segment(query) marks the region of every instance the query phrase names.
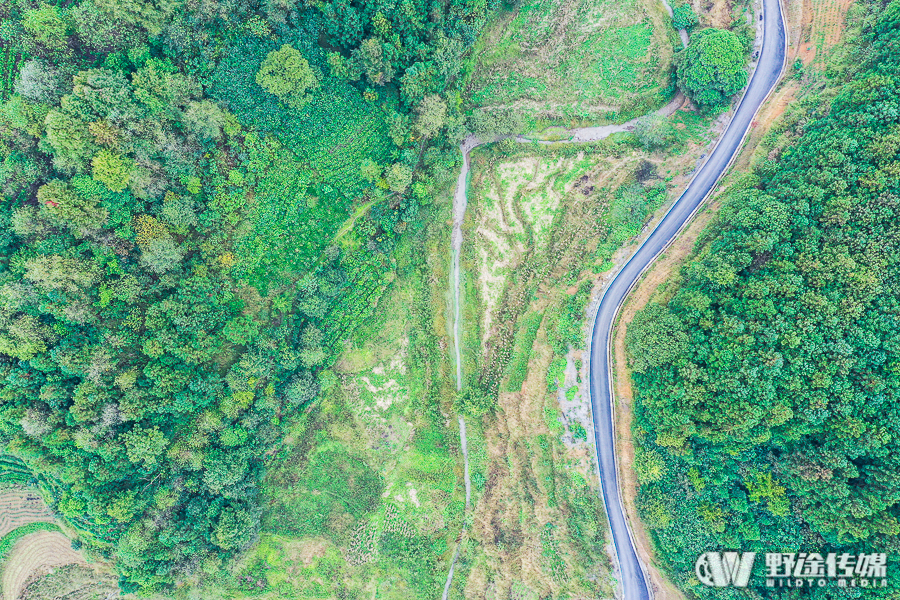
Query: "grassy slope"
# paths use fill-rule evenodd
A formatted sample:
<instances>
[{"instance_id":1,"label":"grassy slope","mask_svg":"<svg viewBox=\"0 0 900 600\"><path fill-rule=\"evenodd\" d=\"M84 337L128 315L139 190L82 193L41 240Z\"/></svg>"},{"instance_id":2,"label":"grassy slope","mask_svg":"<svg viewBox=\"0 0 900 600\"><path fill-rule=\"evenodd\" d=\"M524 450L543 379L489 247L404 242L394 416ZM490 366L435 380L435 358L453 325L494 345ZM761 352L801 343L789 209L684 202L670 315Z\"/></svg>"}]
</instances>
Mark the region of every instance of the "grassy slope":
<instances>
[{"instance_id":1,"label":"grassy slope","mask_svg":"<svg viewBox=\"0 0 900 600\"><path fill-rule=\"evenodd\" d=\"M444 314L449 231L435 213L422 230L412 233L398 252L397 277L381 300L376 319L361 326L346 343L346 349L333 369L334 383L314 406L291 426L291 432L281 452L270 459L264 490L268 499L260 540L211 593L237 598L250 597L289 599L332 597L429 598L443 585L456 536L462 526L464 495L455 420L446 420L440 410L449 411L453 396L446 345ZM476 426L469 433L469 446L477 457L480 435Z\"/></svg>"},{"instance_id":2,"label":"grassy slope","mask_svg":"<svg viewBox=\"0 0 900 600\"><path fill-rule=\"evenodd\" d=\"M551 360L561 360L547 339L549 325L565 316L580 327L585 295L567 303L580 281L591 281L609 265L616 248L641 229L647 205L629 223L609 221L610 210L628 199L617 193L642 158L654 161L661 176L687 173L705 143L703 126L688 114L675 117L687 123L679 148L668 160L642 152L620 137L586 152L569 147L537 153L529 147L502 145L476 153L464 256L466 373L479 374L486 368L481 345L486 297L477 274L496 261L479 262L482 250L493 256L501 240L521 254L534 254L533 269L553 272L547 280L527 282L543 300L522 315L509 331L509 364L499 370L504 390L526 387L526 394L501 393L498 418L469 422L468 435L473 487L474 521L464 542L450 598L470 598L490 588L529 595L538 592L609 593L609 564L603 552L604 519L594 486L583 411L560 422L559 392L572 415L582 401L584 378L563 380L560 393L547 375ZM446 309L449 228L441 218L448 207L437 207L423 230L409 237L398 253L398 275L381 301L377 319L356 331L334 369L336 383L297 424L283 450L271 460L265 486L269 501L259 542L222 582L221 595L264 598L369 597L428 598L441 587L463 519L463 486L455 419L449 417L454 394ZM490 239L475 224L503 203L488 199L532 187L506 208L522 227ZM515 269L500 267L496 309L514 297L508 277ZM534 553L537 570L511 559L518 544ZM499 426L514 407L523 418L519 429ZM554 262L549 261L545 246L554 240ZM570 372L578 366L577 354L567 356ZM403 556L416 556L415 569ZM325 464L334 477L322 477Z\"/></svg>"},{"instance_id":3,"label":"grassy slope","mask_svg":"<svg viewBox=\"0 0 900 600\"><path fill-rule=\"evenodd\" d=\"M472 529L462 559L460 597L514 594L527 598L612 594L610 568L604 549L605 519L597 495L591 447L587 441L590 423L581 353L586 302L599 275L610 268L619 248L639 233L651 212L661 213L663 196L655 191L681 187L705 145L710 120L679 113L673 120L683 124L678 144L665 154L651 155L633 145L628 135L582 147L535 148L507 143L480 149L474 154L469 211L466 218L463 263L466 285L465 344L470 385L496 386L497 415L483 420L488 456L486 484L477 488L483 501L476 504ZM632 175L642 160L652 161L659 176L639 184Z\"/></svg>"},{"instance_id":4,"label":"grassy slope","mask_svg":"<svg viewBox=\"0 0 900 600\"><path fill-rule=\"evenodd\" d=\"M535 121L536 125L621 121L663 104L671 91L669 76L675 38L661 3L651 0L626 0L622 2L587 0L561 4L550 0L526 0L516 7L506 10L482 39L476 65L468 85L471 103L477 107L514 107Z\"/></svg>"},{"instance_id":5,"label":"grassy slope","mask_svg":"<svg viewBox=\"0 0 900 600\"><path fill-rule=\"evenodd\" d=\"M446 314L449 253L448 205L434 207L421 231L407 237L396 253L399 274L379 303L378 318L355 331L334 370L334 383L309 412L290 425L292 432L281 451L270 458L264 488L268 499L259 541L208 593L215 596L289 599L335 597L432 598L443 583L463 517L462 468L451 404L455 394ZM489 589L530 595L547 592L610 593L608 560L602 551L604 518L596 498L584 419L582 379L571 376L578 363L578 353L562 357L548 340L548 326L564 312L577 330L582 321L584 292L574 304L566 290L608 269L616 249L641 229L648 203L632 206L633 220L611 222L609 210L635 200L618 192L640 159L649 158L659 165L659 175L675 186L705 145L706 120L679 113L682 136L668 161L636 150L630 143L610 142L583 156L571 147L537 153L525 147L488 148L475 163L472 222L490 206L485 200L488 177L503 189L543 182L510 210L528 225L516 233L501 232L509 245L533 257L532 271L553 272L547 280L523 282L524 288L544 299L510 327L507 350L515 359L498 373L506 390L525 389L524 397L513 391L500 395L498 418L468 424L475 522L463 544L451 598L475 597ZM482 351L484 293L475 274L483 270L471 252L495 252L482 235L467 230L465 325L467 373L482 373L486 364ZM497 287L499 307L515 298L507 269ZM508 412L521 405L524 422L520 429L498 427ZM570 367L559 388L546 373L561 360ZM537 569L512 559L517 546L531 548ZM292 160L273 159L270 166L290 179ZM328 191L322 181L302 202L315 214L314 194ZM326 228L352 238L356 235L336 219ZM529 182L515 165L523 160L533 163ZM561 422L558 395L569 414ZM502 514L491 507L495 500L503 507ZM277 229L278 218L264 225Z\"/></svg>"}]
</instances>

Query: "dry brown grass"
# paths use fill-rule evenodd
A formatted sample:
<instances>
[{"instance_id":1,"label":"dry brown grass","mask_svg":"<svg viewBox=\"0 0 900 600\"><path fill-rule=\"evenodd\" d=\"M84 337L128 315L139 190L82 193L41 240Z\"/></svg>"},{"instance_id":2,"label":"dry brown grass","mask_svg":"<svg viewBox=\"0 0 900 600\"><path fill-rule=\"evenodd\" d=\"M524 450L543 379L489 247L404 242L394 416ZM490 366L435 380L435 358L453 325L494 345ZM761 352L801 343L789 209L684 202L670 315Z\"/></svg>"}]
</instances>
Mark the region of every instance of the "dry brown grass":
<instances>
[{"instance_id":1,"label":"dry brown grass","mask_svg":"<svg viewBox=\"0 0 900 600\"><path fill-rule=\"evenodd\" d=\"M691 3L694 10L699 18L701 27L707 27L726 28L732 23L733 17L733 4L732 0L692 0ZM684 0L676 0L671 3L673 7L682 4Z\"/></svg>"},{"instance_id":2,"label":"dry brown grass","mask_svg":"<svg viewBox=\"0 0 900 600\"><path fill-rule=\"evenodd\" d=\"M520 392L506 392L499 395L497 411L485 431L489 466L489 473L484 492L474 510L474 521L468 534L476 544L479 555L466 583L465 597L469 599L515 597L515 585L522 584L540 597L557 597L568 583L551 576L544 556L541 534L546 523L557 525L558 539L569 539L565 509L560 503L551 507L549 484L544 475L552 468L545 463L546 457L537 449L539 437L551 434L545 419L545 411L554 400L546 389L545 374L552 357L542 326L534 347L527 379ZM557 468L565 461L570 461L574 458L555 444L551 451L553 463ZM576 556L563 541L560 545L560 556ZM531 307L539 310L546 307L546 301L539 301Z\"/></svg>"}]
</instances>

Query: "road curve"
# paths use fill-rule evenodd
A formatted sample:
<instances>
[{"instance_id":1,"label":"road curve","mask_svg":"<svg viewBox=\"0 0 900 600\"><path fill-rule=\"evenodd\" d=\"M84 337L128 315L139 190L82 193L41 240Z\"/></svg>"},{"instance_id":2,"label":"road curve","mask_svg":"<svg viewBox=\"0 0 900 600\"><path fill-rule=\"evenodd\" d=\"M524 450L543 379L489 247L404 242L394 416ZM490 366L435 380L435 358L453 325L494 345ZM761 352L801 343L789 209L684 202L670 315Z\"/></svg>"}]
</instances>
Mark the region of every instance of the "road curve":
<instances>
[{"instance_id":1,"label":"road curve","mask_svg":"<svg viewBox=\"0 0 900 600\"><path fill-rule=\"evenodd\" d=\"M786 50L785 28L779 0L763 0L763 40L758 64L730 123L707 160L696 173L687 188L636 252L614 277L604 293L598 307L591 336L590 357L590 392L595 442L602 493L620 569L620 580L623 600L650 600L648 579L636 554L630 530L625 517L619 491L617 466L612 388L610 373L610 352L611 332L616 315L631 288L642 274L668 245L706 199L737 153L756 113L780 77L784 66Z\"/></svg>"}]
</instances>

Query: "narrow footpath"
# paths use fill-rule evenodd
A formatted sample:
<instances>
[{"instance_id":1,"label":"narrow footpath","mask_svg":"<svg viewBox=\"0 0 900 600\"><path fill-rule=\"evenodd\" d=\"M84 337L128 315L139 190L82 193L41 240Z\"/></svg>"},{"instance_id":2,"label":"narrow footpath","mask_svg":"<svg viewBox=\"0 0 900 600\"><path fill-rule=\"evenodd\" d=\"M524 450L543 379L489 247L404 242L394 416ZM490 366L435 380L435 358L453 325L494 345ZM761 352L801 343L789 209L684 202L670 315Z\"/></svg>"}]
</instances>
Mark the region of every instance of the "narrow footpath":
<instances>
[{"instance_id":1,"label":"narrow footpath","mask_svg":"<svg viewBox=\"0 0 900 600\"><path fill-rule=\"evenodd\" d=\"M728 126L705 163L698 169L684 193L672 206L651 234L610 282L599 304L591 338L590 388L595 447L603 498L619 566L623 600L650 600L651 594L646 574L638 558L619 494L612 404L613 400L609 364L611 332L615 316L635 282L692 217L725 172L741 146L754 116L782 75L786 51L785 28L779 0L763 0L763 38L759 59L748 86ZM638 118L622 124L572 129L569 139L555 141L533 140L524 136L499 136L485 140L469 135L460 146L463 161L453 200L451 284L453 289L453 332L457 390L462 390L460 267L463 222L467 205L467 186L470 166L469 153L478 146L510 138L522 143L554 144L599 141L613 134L632 130ZM468 527L471 494L465 420L459 415L460 441L464 462L465 502L466 520L455 550L441 600L447 600L460 548ZM680 92L672 101L655 112L668 117L683 104L684 98ZM688 43L688 35L682 29L679 33L684 46ZM669 5L663 0L667 10L672 14Z\"/></svg>"}]
</instances>

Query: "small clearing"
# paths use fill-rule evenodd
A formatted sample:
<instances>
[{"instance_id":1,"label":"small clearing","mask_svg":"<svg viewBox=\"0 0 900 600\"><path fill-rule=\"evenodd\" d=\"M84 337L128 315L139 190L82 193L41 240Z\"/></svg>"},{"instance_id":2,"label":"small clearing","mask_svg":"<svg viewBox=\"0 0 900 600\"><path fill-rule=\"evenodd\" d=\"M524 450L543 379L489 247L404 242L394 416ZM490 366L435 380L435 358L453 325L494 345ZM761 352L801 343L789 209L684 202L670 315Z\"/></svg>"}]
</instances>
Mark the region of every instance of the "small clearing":
<instances>
[{"instance_id":1,"label":"small clearing","mask_svg":"<svg viewBox=\"0 0 900 600\"><path fill-rule=\"evenodd\" d=\"M504 12L479 42L478 65L469 87L469 96L475 105L490 110L514 109L527 119L532 118L548 123L592 123L617 121L620 115L635 116L662 104L673 54L672 48L676 33L668 24L664 9L658 0L578 0L562 3L551 0L527 0Z\"/></svg>"}]
</instances>

